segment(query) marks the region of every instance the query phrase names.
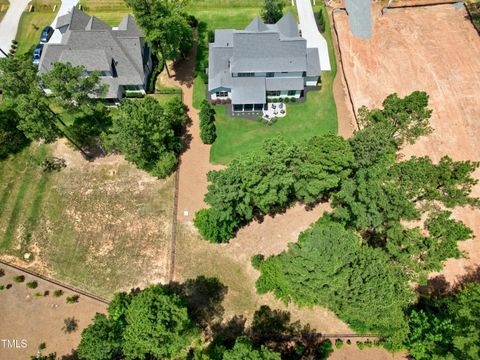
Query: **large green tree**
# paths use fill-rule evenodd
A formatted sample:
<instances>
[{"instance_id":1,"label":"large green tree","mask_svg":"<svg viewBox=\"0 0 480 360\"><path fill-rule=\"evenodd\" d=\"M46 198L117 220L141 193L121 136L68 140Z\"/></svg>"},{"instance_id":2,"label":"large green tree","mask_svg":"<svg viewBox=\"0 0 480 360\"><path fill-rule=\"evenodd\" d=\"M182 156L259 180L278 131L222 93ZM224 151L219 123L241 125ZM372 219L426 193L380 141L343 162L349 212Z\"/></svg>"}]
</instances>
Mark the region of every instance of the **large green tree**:
<instances>
[{"instance_id":1,"label":"large green tree","mask_svg":"<svg viewBox=\"0 0 480 360\"><path fill-rule=\"evenodd\" d=\"M189 318L186 304L176 295L168 292L165 288L158 286L150 286L134 297L126 312L126 319L127 325L124 332L124 340L123 351L126 359L170 358L174 358L187 349L197 334L198 330Z\"/></svg>"},{"instance_id":2,"label":"large green tree","mask_svg":"<svg viewBox=\"0 0 480 360\"><path fill-rule=\"evenodd\" d=\"M18 129L19 121L17 113L8 107L2 106L0 109L0 159L4 159L10 154L18 152L28 144L28 140L25 136L23 132Z\"/></svg>"},{"instance_id":3,"label":"large green tree","mask_svg":"<svg viewBox=\"0 0 480 360\"><path fill-rule=\"evenodd\" d=\"M472 360L480 358L480 284L469 284L456 294L452 294L440 299L430 299L413 309L409 315L410 334L405 343L412 357L418 360L437 359L459 359Z\"/></svg>"},{"instance_id":4,"label":"large green tree","mask_svg":"<svg viewBox=\"0 0 480 360\"><path fill-rule=\"evenodd\" d=\"M280 360L281 358L279 354L274 352L263 346L256 350L249 339L244 337L238 337L233 348L224 352L223 357L224 360Z\"/></svg>"},{"instance_id":5,"label":"large green tree","mask_svg":"<svg viewBox=\"0 0 480 360\"><path fill-rule=\"evenodd\" d=\"M404 311L414 300L414 295L408 284L408 278L401 268L392 263L388 257L382 250L364 246L360 237L340 224L331 220L327 217L323 217L311 228L300 235L298 242L289 245L289 250L266 260L260 265L261 275L257 281L257 288L260 293L271 291L279 298L287 302L292 301L303 306L321 305L329 308L358 331L373 331L391 337L390 341L397 345L406 338L407 326Z\"/></svg>"},{"instance_id":6,"label":"large green tree","mask_svg":"<svg viewBox=\"0 0 480 360\"><path fill-rule=\"evenodd\" d=\"M283 1L281 0L264 0L264 4L261 12L261 16L264 21L268 24L273 24L280 20L283 16L283 9L285 5Z\"/></svg>"},{"instance_id":7,"label":"large green tree","mask_svg":"<svg viewBox=\"0 0 480 360\"><path fill-rule=\"evenodd\" d=\"M193 45L193 30L187 20L184 11L188 1L184 0L125 0L128 6L132 8L137 21L144 31L147 39L155 51L159 52L164 60L175 60L181 55L186 56ZM168 73L168 66L166 68Z\"/></svg>"},{"instance_id":8,"label":"large green tree","mask_svg":"<svg viewBox=\"0 0 480 360\"><path fill-rule=\"evenodd\" d=\"M121 105L113 118L113 123L105 144L110 148L118 149L125 155L126 159L134 163L140 168L150 172L154 175L162 178L168 176L174 169L177 164L177 157L182 147L182 132L187 119L180 99L173 99L174 103L163 106L151 96L141 100L125 100Z\"/></svg>"}]
</instances>

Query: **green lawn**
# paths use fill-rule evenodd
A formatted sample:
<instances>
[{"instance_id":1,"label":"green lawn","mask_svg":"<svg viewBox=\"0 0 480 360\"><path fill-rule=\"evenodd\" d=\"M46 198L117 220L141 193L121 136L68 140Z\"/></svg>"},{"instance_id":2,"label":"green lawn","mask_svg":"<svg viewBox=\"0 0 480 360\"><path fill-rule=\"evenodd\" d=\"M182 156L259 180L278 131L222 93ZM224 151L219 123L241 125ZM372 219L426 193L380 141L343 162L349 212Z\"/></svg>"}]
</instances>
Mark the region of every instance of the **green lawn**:
<instances>
[{"instance_id":1,"label":"green lawn","mask_svg":"<svg viewBox=\"0 0 480 360\"><path fill-rule=\"evenodd\" d=\"M305 103L299 104L291 104L287 106L288 114L285 118L279 119L277 123L272 126L266 126L254 121L238 118L232 118L227 115L224 107L219 106L215 107L217 114L216 119L217 133L218 137L211 149L210 162L215 163L226 164L236 155L259 147L266 138L280 134L289 140L300 140L329 132L337 132L338 124L336 107L333 95L333 82L336 72L336 65L331 33L329 26L324 34L329 45L332 67L332 71L322 73L322 90L309 92ZM260 1L225 1L220 5L212 1L203 0L195 2L191 7L191 12L201 21L207 22L207 29L224 28L244 28L261 10ZM201 102L205 97L205 90L206 86L201 77L197 76L194 82L194 88L193 101L194 107L199 108ZM285 11L291 11L293 15L297 17L296 9L287 6ZM200 52L197 61L201 61L203 57L209 54ZM315 13L319 10L321 5L317 5L314 9ZM206 31L202 34L206 36Z\"/></svg>"},{"instance_id":2,"label":"green lawn","mask_svg":"<svg viewBox=\"0 0 480 360\"><path fill-rule=\"evenodd\" d=\"M163 105L176 98L181 97L181 94L151 94L148 96L152 96L153 97Z\"/></svg>"},{"instance_id":3,"label":"green lawn","mask_svg":"<svg viewBox=\"0 0 480 360\"><path fill-rule=\"evenodd\" d=\"M55 5L57 5L57 11L61 1L59 0L36 0L32 2L34 8L34 12L24 12L21 17L17 34L16 39L19 43L17 53L21 54L27 52L33 51L34 46L39 43L40 35L44 27L50 25L56 16L56 12L53 11Z\"/></svg>"},{"instance_id":4,"label":"green lawn","mask_svg":"<svg viewBox=\"0 0 480 360\"><path fill-rule=\"evenodd\" d=\"M90 15L94 15L111 26L117 26L124 17L124 16L132 12L128 8L123 0L81 0L80 3L84 11Z\"/></svg>"}]
</instances>

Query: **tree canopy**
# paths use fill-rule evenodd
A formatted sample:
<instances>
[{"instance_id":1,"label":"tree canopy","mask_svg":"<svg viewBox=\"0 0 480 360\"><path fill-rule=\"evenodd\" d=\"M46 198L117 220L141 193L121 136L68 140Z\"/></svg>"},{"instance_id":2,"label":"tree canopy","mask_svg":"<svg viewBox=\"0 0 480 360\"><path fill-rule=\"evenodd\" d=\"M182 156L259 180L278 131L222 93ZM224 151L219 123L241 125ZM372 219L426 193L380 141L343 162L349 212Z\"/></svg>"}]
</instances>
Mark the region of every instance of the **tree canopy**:
<instances>
[{"instance_id":1,"label":"tree canopy","mask_svg":"<svg viewBox=\"0 0 480 360\"><path fill-rule=\"evenodd\" d=\"M280 355L270 350L264 346L262 346L258 349L255 349L249 339L244 337L238 337L233 348L224 352L223 357L224 360L279 360L281 359Z\"/></svg>"},{"instance_id":2,"label":"tree canopy","mask_svg":"<svg viewBox=\"0 0 480 360\"><path fill-rule=\"evenodd\" d=\"M264 4L261 12L261 16L265 23L269 24L273 24L275 23L283 17L283 9L285 5L283 1L279 0L264 0Z\"/></svg>"},{"instance_id":3,"label":"tree canopy","mask_svg":"<svg viewBox=\"0 0 480 360\"><path fill-rule=\"evenodd\" d=\"M113 123L109 133L106 138L105 144L109 148L117 149L125 155L126 159L136 164L139 168L147 171L158 177L166 177L173 171L177 164L177 157L182 147L182 137L183 129L187 119L181 100L176 98L164 107L152 97L147 97L142 100L124 100L113 118Z\"/></svg>"}]
</instances>

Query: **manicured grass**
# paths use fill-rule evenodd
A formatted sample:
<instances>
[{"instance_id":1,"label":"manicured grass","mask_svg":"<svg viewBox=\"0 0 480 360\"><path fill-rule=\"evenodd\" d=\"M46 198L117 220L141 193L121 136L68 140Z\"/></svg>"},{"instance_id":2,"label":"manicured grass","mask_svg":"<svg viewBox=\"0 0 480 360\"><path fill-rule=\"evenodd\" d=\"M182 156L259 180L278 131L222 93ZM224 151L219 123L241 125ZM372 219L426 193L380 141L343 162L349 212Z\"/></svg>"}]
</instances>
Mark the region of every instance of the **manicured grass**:
<instances>
[{"instance_id":1,"label":"manicured grass","mask_svg":"<svg viewBox=\"0 0 480 360\"><path fill-rule=\"evenodd\" d=\"M176 98L181 97L181 94L151 94L148 96L152 96L153 97L163 105Z\"/></svg>"},{"instance_id":2,"label":"manicured grass","mask_svg":"<svg viewBox=\"0 0 480 360\"><path fill-rule=\"evenodd\" d=\"M278 120L273 126L266 126L258 122L239 118L232 118L228 116L224 107L220 106L215 107L217 114L216 119L217 133L218 137L211 149L210 158L211 163L226 164L238 154L250 151L259 148L265 139L272 136L281 135L288 140L297 141L309 138L314 135L319 135L331 132L336 133L338 128L337 113L333 93L333 82L336 72L336 65L331 33L331 29L328 25L324 35L329 45L329 49L332 66L332 71L323 73L321 91L310 91L307 96L307 101L301 104L287 104L287 116ZM221 8L207 7L195 14L199 19L206 22L209 29L220 28L244 28L254 17L260 13L260 6L254 7L246 7L243 13L239 3L231 10L242 14L236 19L229 19L231 12ZM205 97L205 84L200 76L196 76L194 83L193 105L197 108ZM286 11L291 10L293 15L297 18L297 11L287 6ZM320 8L318 4L314 9L316 14ZM254 3L249 1L244 2L250 6Z\"/></svg>"},{"instance_id":3,"label":"manicured grass","mask_svg":"<svg viewBox=\"0 0 480 360\"><path fill-rule=\"evenodd\" d=\"M124 17L124 16L132 12L127 6L123 0L81 0L80 3L84 11L90 15L94 15L111 26L117 26Z\"/></svg>"},{"instance_id":4,"label":"manicured grass","mask_svg":"<svg viewBox=\"0 0 480 360\"><path fill-rule=\"evenodd\" d=\"M57 0L37 0L32 2L34 8L34 12L24 12L21 17L17 34L15 39L19 42L17 50L17 53L21 54L32 51L35 46L39 43L42 29L51 24L57 14L53 10L55 5L59 8L61 1Z\"/></svg>"}]
</instances>

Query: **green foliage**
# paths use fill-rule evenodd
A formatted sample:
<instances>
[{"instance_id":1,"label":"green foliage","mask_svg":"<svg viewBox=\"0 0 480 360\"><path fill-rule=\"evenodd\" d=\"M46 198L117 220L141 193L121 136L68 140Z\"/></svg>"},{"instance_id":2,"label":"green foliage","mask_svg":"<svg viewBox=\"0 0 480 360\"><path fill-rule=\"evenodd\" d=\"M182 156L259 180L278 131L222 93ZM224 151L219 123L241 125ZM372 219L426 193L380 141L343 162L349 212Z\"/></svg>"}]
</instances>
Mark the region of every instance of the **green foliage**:
<instances>
[{"instance_id":1,"label":"green foliage","mask_svg":"<svg viewBox=\"0 0 480 360\"><path fill-rule=\"evenodd\" d=\"M216 243L221 243L232 237L233 237L237 223L229 221L220 215L218 211L212 208L208 209L202 209L195 214L194 224L199 231L200 235L206 240Z\"/></svg>"},{"instance_id":2,"label":"green foliage","mask_svg":"<svg viewBox=\"0 0 480 360\"><path fill-rule=\"evenodd\" d=\"M16 153L23 149L29 142L22 131L20 131L17 127L20 121L20 120L16 112L12 109L6 108L0 108L0 160L5 159L8 155Z\"/></svg>"},{"instance_id":3,"label":"green foliage","mask_svg":"<svg viewBox=\"0 0 480 360\"><path fill-rule=\"evenodd\" d=\"M368 110L365 106L359 110L359 120L362 125L366 127L376 124L381 124L389 128L390 132L389 138L394 138L398 146L405 142L414 143L417 138L429 134L432 130L428 122L433 111L427 108L429 96L424 92L420 91L415 91L403 98L399 98L396 93L389 95L382 103L383 109L378 109Z\"/></svg>"},{"instance_id":4,"label":"green foliage","mask_svg":"<svg viewBox=\"0 0 480 360\"><path fill-rule=\"evenodd\" d=\"M257 254L257 255L252 256L251 261L252 266L256 269L259 270L262 262L264 261L265 257L265 256L261 254Z\"/></svg>"},{"instance_id":5,"label":"green foliage","mask_svg":"<svg viewBox=\"0 0 480 360\"><path fill-rule=\"evenodd\" d=\"M157 286L152 286L144 290L134 297L126 312L126 317L127 325L124 332L124 342L123 351L126 359L168 358L172 358L177 356L186 349L196 335L197 331L188 316L187 308L181 299L176 295L167 293L164 288Z\"/></svg>"},{"instance_id":6,"label":"green foliage","mask_svg":"<svg viewBox=\"0 0 480 360\"><path fill-rule=\"evenodd\" d=\"M414 300L414 296L408 284L408 278L401 269L390 262L388 257L383 251L361 245L361 239L351 231L347 230L341 225L323 216L311 229L300 235L298 242L290 245L288 251L266 259L261 265L261 275L257 281L258 293L274 292L277 297L286 302L293 301L300 305L320 305L327 306L356 330L361 332L372 330L394 338L390 339L396 344L402 341L406 333L406 322L402 311Z\"/></svg>"},{"instance_id":7,"label":"green foliage","mask_svg":"<svg viewBox=\"0 0 480 360\"><path fill-rule=\"evenodd\" d=\"M324 33L326 28L325 25L324 9L323 7L319 9L318 16L318 28L321 33Z\"/></svg>"},{"instance_id":8,"label":"green foliage","mask_svg":"<svg viewBox=\"0 0 480 360\"><path fill-rule=\"evenodd\" d=\"M295 173L297 180L295 183L295 191L297 199L301 200L307 203L313 203L319 200L319 196L324 196L330 192L339 188L343 180L347 179L351 172L354 162L354 156L349 143L339 136L328 135L317 137L313 137L302 147L298 162L296 166Z\"/></svg>"},{"instance_id":9,"label":"green foliage","mask_svg":"<svg viewBox=\"0 0 480 360\"><path fill-rule=\"evenodd\" d=\"M200 119L200 137L204 144L213 144L216 138L215 115L215 111L207 100L203 100L201 106L201 110L199 115Z\"/></svg>"},{"instance_id":10,"label":"green foliage","mask_svg":"<svg viewBox=\"0 0 480 360\"><path fill-rule=\"evenodd\" d=\"M186 56L193 45L193 31L184 12L186 1L170 0L126 0L127 5L132 9L136 19L139 24L145 32L146 38L154 50L161 53L163 58L169 60L175 60L181 55Z\"/></svg>"},{"instance_id":11,"label":"green foliage","mask_svg":"<svg viewBox=\"0 0 480 360\"><path fill-rule=\"evenodd\" d=\"M148 97L139 101L125 100L113 117L111 132L107 137L105 144L108 148L118 149L125 155L126 159L134 163L140 168L150 172L157 177L165 177L173 171L177 164L177 156L182 148L182 131L187 119L180 99L175 99L164 107L152 97Z\"/></svg>"},{"instance_id":12,"label":"green foliage","mask_svg":"<svg viewBox=\"0 0 480 360\"><path fill-rule=\"evenodd\" d=\"M97 313L93 319L93 323L83 330L80 343L77 349L78 353L80 359L97 360L110 360L121 359L122 353L122 332L123 330L120 323L111 318L109 318L103 314Z\"/></svg>"},{"instance_id":13,"label":"green foliage","mask_svg":"<svg viewBox=\"0 0 480 360\"><path fill-rule=\"evenodd\" d=\"M283 17L283 9L285 5L282 0L264 0L264 4L261 12L261 16L265 23L270 24L274 24L278 21Z\"/></svg>"},{"instance_id":14,"label":"green foliage","mask_svg":"<svg viewBox=\"0 0 480 360\"><path fill-rule=\"evenodd\" d=\"M260 347L260 349L255 349L249 339L244 337L238 337L233 348L224 352L223 357L224 360L280 360L281 358L279 354L274 352L263 346Z\"/></svg>"},{"instance_id":15,"label":"green foliage","mask_svg":"<svg viewBox=\"0 0 480 360\"><path fill-rule=\"evenodd\" d=\"M430 299L426 304L421 304L411 311L409 317L410 333L409 337L405 343L412 357L418 360L429 359L478 359L480 352L480 285L471 283L457 293L435 300Z\"/></svg>"},{"instance_id":16,"label":"green foliage","mask_svg":"<svg viewBox=\"0 0 480 360\"><path fill-rule=\"evenodd\" d=\"M29 281L31 282L27 282L26 285L28 288L33 289L37 288L38 286L38 282L36 281Z\"/></svg>"},{"instance_id":17,"label":"green foliage","mask_svg":"<svg viewBox=\"0 0 480 360\"><path fill-rule=\"evenodd\" d=\"M25 276L21 275L18 275L13 277L13 281L17 283L21 283L25 281Z\"/></svg>"},{"instance_id":18,"label":"green foliage","mask_svg":"<svg viewBox=\"0 0 480 360\"><path fill-rule=\"evenodd\" d=\"M342 348L344 343L343 342L341 339L336 339L335 342L335 346L337 349L341 349Z\"/></svg>"},{"instance_id":19,"label":"green foliage","mask_svg":"<svg viewBox=\"0 0 480 360\"><path fill-rule=\"evenodd\" d=\"M53 293L53 297L57 298L62 296L63 295L63 291L61 290L55 290Z\"/></svg>"},{"instance_id":20,"label":"green foliage","mask_svg":"<svg viewBox=\"0 0 480 360\"><path fill-rule=\"evenodd\" d=\"M73 296L68 296L66 299L66 303L69 304L73 304L78 302L80 297L79 295L71 295Z\"/></svg>"}]
</instances>

